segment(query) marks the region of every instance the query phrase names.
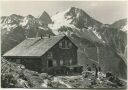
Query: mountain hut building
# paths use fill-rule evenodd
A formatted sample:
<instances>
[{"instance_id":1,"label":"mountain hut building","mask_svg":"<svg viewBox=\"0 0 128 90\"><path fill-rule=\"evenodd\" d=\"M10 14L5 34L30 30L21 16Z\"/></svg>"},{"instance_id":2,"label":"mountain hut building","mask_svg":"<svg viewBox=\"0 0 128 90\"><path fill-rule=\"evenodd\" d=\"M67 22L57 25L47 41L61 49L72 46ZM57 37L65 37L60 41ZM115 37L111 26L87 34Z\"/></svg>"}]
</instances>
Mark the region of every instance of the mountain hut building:
<instances>
[{"instance_id":1,"label":"mountain hut building","mask_svg":"<svg viewBox=\"0 0 128 90\"><path fill-rule=\"evenodd\" d=\"M58 73L55 71L59 71L59 69L61 73L65 71L70 71L71 73L70 69L74 70L74 72L82 72L82 66L78 65L77 56L77 50L78 48L72 40L72 39L65 35L57 35L59 36L54 36L39 38L41 37L35 38L28 38L26 39L18 45L3 55L3 57L7 59L9 61L15 62L21 64L22 64L28 69L33 70L39 72L43 72Z\"/></svg>"}]
</instances>

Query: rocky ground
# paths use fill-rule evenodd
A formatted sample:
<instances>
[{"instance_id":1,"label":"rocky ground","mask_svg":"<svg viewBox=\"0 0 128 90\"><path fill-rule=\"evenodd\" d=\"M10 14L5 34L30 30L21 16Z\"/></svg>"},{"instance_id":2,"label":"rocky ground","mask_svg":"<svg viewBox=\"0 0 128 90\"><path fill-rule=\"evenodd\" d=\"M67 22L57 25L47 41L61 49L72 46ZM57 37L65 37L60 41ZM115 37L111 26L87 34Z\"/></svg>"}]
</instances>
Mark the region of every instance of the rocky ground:
<instances>
[{"instance_id":1,"label":"rocky ground","mask_svg":"<svg viewBox=\"0 0 128 90\"><path fill-rule=\"evenodd\" d=\"M27 69L23 66L22 65L9 62L2 58L1 75L1 87L4 88L126 88L126 82L123 80L119 80L121 79L112 76L106 77L106 75L102 73L103 72L98 73L98 78L95 78L95 72L93 71L84 71L81 75L77 75L59 76L55 76L49 75L45 73L40 73L33 71L31 71Z\"/></svg>"}]
</instances>

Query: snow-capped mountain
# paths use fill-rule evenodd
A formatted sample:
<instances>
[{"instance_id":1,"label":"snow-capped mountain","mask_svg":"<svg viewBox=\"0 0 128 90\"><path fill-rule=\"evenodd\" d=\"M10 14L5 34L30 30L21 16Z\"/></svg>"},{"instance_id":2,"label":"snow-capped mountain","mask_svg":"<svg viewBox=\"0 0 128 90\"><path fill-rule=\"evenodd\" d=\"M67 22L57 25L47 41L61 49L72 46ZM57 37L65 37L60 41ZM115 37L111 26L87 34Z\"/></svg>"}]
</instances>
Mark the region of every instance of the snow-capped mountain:
<instances>
[{"instance_id":1,"label":"snow-capped mountain","mask_svg":"<svg viewBox=\"0 0 128 90\"><path fill-rule=\"evenodd\" d=\"M90 27L88 26L93 27L95 25L97 27L98 27L103 24L101 23L98 21L97 21L91 17L81 9L73 7L70 8L62 12L60 12L53 16L51 18L53 22L53 24L49 26L53 29L57 29L61 27L62 26L67 26L81 28L79 29L86 27Z\"/></svg>"},{"instance_id":2,"label":"snow-capped mountain","mask_svg":"<svg viewBox=\"0 0 128 90\"><path fill-rule=\"evenodd\" d=\"M2 16L1 18L1 22L0 20L1 24L1 29L3 30L4 28L4 31L10 31L19 26L23 27L25 29L35 29L33 28L37 29L41 29L46 30L48 29L47 24L53 23L52 22L49 15L48 16L47 12L43 12L41 16L38 18L33 17L35 16L30 15L24 16L26 17L18 15L14 14L13 14L9 16Z\"/></svg>"},{"instance_id":3,"label":"snow-capped mountain","mask_svg":"<svg viewBox=\"0 0 128 90\"><path fill-rule=\"evenodd\" d=\"M96 28L98 28L103 24L101 23L100 22L96 20L91 17L81 9L73 7L70 8L62 12L60 12L53 16L51 18L53 22L52 24L49 24L49 26L56 35L60 33L61 30L60 30L63 26L65 27L69 27L73 30L61 31L64 32L66 35L69 31L71 33L69 34L74 33L81 37L81 35L85 37L83 38L89 39L95 42L100 42L98 41L105 42L101 39L103 38L98 33Z\"/></svg>"},{"instance_id":4,"label":"snow-capped mountain","mask_svg":"<svg viewBox=\"0 0 128 90\"><path fill-rule=\"evenodd\" d=\"M93 42L108 43L110 43L109 37L106 36L106 32L108 32L112 30L107 30L111 27L118 28L122 31L126 31L127 27L126 23L126 19L121 20L117 21L111 25L107 25L103 24L100 22L94 19L90 16L83 10L78 8L72 7L68 9L62 12L60 12L55 15L53 15L50 19L50 17L46 11L45 11L37 18L33 17L35 16L29 15L24 17L19 15L13 14L9 16L5 16L1 17L1 27L2 35L11 33L9 32L11 31L12 33L14 29L18 27L21 27L25 33L26 36L29 37L35 37L39 35L40 33L41 32L46 34L48 33L52 34L56 34L64 33L70 36L73 34L74 34L81 38L87 39ZM111 31L110 33L113 37L115 34L111 34L113 33Z\"/></svg>"},{"instance_id":5,"label":"snow-capped mountain","mask_svg":"<svg viewBox=\"0 0 128 90\"><path fill-rule=\"evenodd\" d=\"M33 16L31 15L29 15L25 17L23 18L25 19L21 20L20 25L26 29L29 29L34 28L40 26L38 19L37 19Z\"/></svg>"},{"instance_id":6,"label":"snow-capped mountain","mask_svg":"<svg viewBox=\"0 0 128 90\"><path fill-rule=\"evenodd\" d=\"M57 15L52 16L51 18L53 22L53 24L50 24L49 27L54 30L55 34L56 33L59 31L55 32L55 30L57 30L62 26L74 27L74 25L70 24L72 20L72 19L69 18L64 15L68 12L70 11L68 10L67 10L62 12L55 14Z\"/></svg>"},{"instance_id":7,"label":"snow-capped mountain","mask_svg":"<svg viewBox=\"0 0 128 90\"><path fill-rule=\"evenodd\" d=\"M43 35L43 36L47 36L47 34L54 35L50 28L46 26L42 25L42 23L40 23L39 18L35 18L34 16L30 15L24 16L26 17L18 15L14 14L13 14L9 16L2 16L1 19L1 30L2 46L2 53L6 52L7 51L12 48L18 44L26 38L37 37ZM44 17L46 20L47 18L48 17ZM43 20L43 16L42 18Z\"/></svg>"},{"instance_id":8,"label":"snow-capped mountain","mask_svg":"<svg viewBox=\"0 0 128 90\"><path fill-rule=\"evenodd\" d=\"M20 22L23 18L24 17L19 15L13 14L9 16L2 16L1 18L1 22L0 20L1 24L1 29L6 29L6 31L8 31L12 30L18 26Z\"/></svg>"},{"instance_id":9,"label":"snow-capped mountain","mask_svg":"<svg viewBox=\"0 0 128 90\"><path fill-rule=\"evenodd\" d=\"M18 15L14 14L13 14L9 16L2 16L1 19L1 24L18 24L21 19L23 19L23 16Z\"/></svg>"}]
</instances>

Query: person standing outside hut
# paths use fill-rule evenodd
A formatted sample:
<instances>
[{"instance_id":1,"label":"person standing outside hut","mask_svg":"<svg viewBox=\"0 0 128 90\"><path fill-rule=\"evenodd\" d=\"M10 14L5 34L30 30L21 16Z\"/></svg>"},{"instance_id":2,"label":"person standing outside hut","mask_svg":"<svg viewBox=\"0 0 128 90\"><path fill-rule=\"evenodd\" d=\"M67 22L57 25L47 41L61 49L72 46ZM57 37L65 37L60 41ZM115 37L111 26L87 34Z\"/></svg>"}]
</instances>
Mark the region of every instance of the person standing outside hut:
<instances>
[{"instance_id":1,"label":"person standing outside hut","mask_svg":"<svg viewBox=\"0 0 128 90\"><path fill-rule=\"evenodd\" d=\"M91 71L91 67L87 64L86 66L86 70L89 71Z\"/></svg>"},{"instance_id":2,"label":"person standing outside hut","mask_svg":"<svg viewBox=\"0 0 128 90\"><path fill-rule=\"evenodd\" d=\"M95 78L99 77L98 76L98 69L96 65L94 63L92 67L95 69Z\"/></svg>"}]
</instances>

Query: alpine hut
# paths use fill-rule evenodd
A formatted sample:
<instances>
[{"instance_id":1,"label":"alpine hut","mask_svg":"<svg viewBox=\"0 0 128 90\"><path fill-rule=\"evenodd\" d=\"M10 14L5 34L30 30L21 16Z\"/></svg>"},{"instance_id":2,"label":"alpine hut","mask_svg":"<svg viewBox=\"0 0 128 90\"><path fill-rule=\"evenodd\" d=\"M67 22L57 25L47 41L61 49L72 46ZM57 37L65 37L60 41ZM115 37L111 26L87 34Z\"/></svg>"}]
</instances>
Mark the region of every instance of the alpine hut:
<instances>
[{"instance_id":1,"label":"alpine hut","mask_svg":"<svg viewBox=\"0 0 128 90\"><path fill-rule=\"evenodd\" d=\"M17 63L22 64L28 69L29 69L40 72L47 72L51 69L53 71L55 70L55 68L59 69L63 67L69 68L67 70L71 69L76 70L73 72L81 72L82 68L82 67L78 65L77 56L77 51L78 47L73 43L72 39L65 35L59 35L57 36L53 36L45 37L39 38L41 37L33 38L28 38L26 39L18 45L3 55L3 57L7 59L8 61L12 61ZM58 69L57 71L59 71ZM62 69L61 71L63 71ZM54 70L53 69L54 67Z\"/></svg>"}]
</instances>

